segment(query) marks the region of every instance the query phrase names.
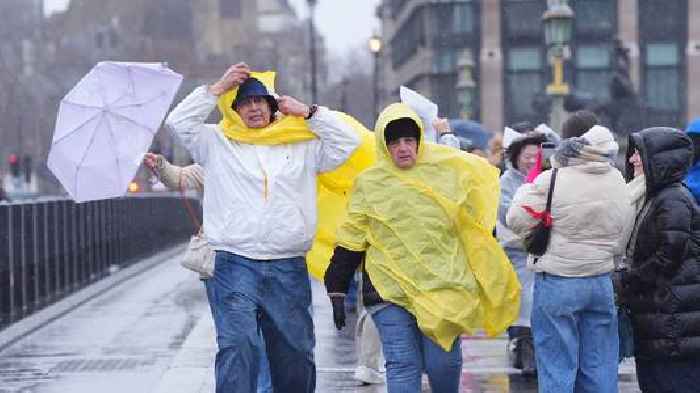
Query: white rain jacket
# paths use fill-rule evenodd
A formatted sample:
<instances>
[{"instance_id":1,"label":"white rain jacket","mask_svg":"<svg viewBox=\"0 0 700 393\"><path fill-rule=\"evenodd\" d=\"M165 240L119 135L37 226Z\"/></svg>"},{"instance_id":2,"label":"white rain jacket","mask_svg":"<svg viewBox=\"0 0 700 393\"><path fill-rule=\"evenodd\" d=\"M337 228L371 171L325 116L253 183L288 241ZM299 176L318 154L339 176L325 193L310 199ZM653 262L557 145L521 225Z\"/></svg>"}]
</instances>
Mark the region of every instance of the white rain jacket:
<instances>
[{"instance_id":1,"label":"white rain jacket","mask_svg":"<svg viewBox=\"0 0 700 393\"><path fill-rule=\"evenodd\" d=\"M317 224L317 174L335 169L344 162L359 145L360 140L355 131L326 108L320 107L308 122L309 127L319 138L311 141L281 145L257 145L237 143L226 138L217 125L204 123L217 104L217 97L209 93L205 85L196 89L175 108L166 120L166 126L179 137L194 159L205 168L204 207L204 231L212 248L254 259L268 260L304 256L311 246Z\"/></svg>"}]
</instances>

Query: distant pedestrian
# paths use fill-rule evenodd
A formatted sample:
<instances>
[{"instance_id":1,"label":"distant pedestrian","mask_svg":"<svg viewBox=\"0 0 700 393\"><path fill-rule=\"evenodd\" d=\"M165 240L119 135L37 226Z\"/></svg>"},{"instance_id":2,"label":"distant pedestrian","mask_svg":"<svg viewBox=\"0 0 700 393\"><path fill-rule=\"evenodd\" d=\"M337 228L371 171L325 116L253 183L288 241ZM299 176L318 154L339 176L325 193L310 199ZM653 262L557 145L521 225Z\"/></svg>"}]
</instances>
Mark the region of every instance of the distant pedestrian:
<instances>
[{"instance_id":1,"label":"distant pedestrian","mask_svg":"<svg viewBox=\"0 0 700 393\"><path fill-rule=\"evenodd\" d=\"M562 393L579 392L617 393L618 349L618 328L611 273L614 268L614 256L621 253L620 246L625 226L632 213L627 189L623 176L612 164L617 155L618 147L611 132L606 128L596 125L581 135L575 135L562 141L551 159L553 169L543 172L533 182L520 187L513 198L506 218L507 226L523 239L538 221L531 213L544 211L550 186L554 184L551 206L551 234L546 252L541 256L528 255L528 265L535 273L533 308L531 320L536 353L539 391L543 393ZM587 119L575 118L570 123L583 123Z\"/></svg>"},{"instance_id":2,"label":"distant pedestrian","mask_svg":"<svg viewBox=\"0 0 700 393\"><path fill-rule=\"evenodd\" d=\"M495 133L488 141L488 151L487 158L490 163L498 168L502 175L505 171L505 161L504 157L505 149L503 145L503 134L499 133Z\"/></svg>"},{"instance_id":3,"label":"distant pedestrian","mask_svg":"<svg viewBox=\"0 0 700 393\"><path fill-rule=\"evenodd\" d=\"M341 330L345 323L344 302L352 275L359 267L363 274L363 299L378 329L386 361L387 389L389 393L420 392L422 371L426 371L432 392L458 393L462 365L461 335L482 327L491 335L500 333L515 319L519 305L520 285L507 257L491 235L496 217L498 194L498 171L485 160L450 147L425 142L421 119L406 104L391 104L380 114L375 127L377 162L357 177L350 196L347 219L338 229L337 246L325 275L325 284L331 300L336 327Z\"/></svg>"},{"instance_id":4,"label":"distant pedestrian","mask_svg":"<svg viewBox=\"0 0 700 393\"><path fill-rule=\"evenodd\" d=\"M0 201L8 201L9 203L9 199L3 185L2 184L2 176L0 176Z\"/></svg>"},{"instance_id":5,"label":"distant pedestrian","mask_svg":"<svg viewBox=\"0 0 700 393\"><path fill-rule=\"evenodd\" d=\"M600 120L593 112L586 110L579 110L569 117L562 125L562 138L566 139L574 137L579 137L590 129L595 125L600 124Z\"/></svg>"},{"instance_id":6,"label":"distant pedestrian","mask_svg":"<svg viewBox=\"0 0 700 393\"><path fill-rule=\"evenodd\" d=\"M622 303L630 310L634 335L634 350L639 386L643 393L685 393L698 392L700 388L700 236L700 210L694 198L681 182L692 162L693 143L681 130L660 127L646 129L631 135L629 143L627 173L642 188L634 195L642 195L643 203L637 214L626 252L629 269L622 276Z\"/></svg>"},{"instance_id":7,"label":"distant pedestrian","mask_svg":"<svg viewBox=\"0 0 700 393\"><path fill-rule=\"evenodd\" d=\"M687 127L686 132L692 141L693 145L693 164L684 180L684 182L690 190L697 201L700 202L700 118L697 118L691 121Z\"/></svg>"}]
</instances>

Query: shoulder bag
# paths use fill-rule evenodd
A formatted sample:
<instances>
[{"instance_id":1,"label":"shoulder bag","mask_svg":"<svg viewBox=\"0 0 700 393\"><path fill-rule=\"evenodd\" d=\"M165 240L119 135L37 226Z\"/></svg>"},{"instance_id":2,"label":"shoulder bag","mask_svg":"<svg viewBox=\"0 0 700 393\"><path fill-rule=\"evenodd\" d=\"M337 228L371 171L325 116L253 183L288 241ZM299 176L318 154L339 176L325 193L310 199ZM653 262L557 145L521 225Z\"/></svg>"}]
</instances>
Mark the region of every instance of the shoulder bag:
<instances>
[{"instance_id":1,"label":"shoulder bag","mask_svg":"<svg viewBox=\"0 0 700 393\"><path fill-rule=\"evenodd\" d=\"M200 279L207 279L212 277L214 272L214 252L211 248L203 232L202 227L197 218L195 213L184 192L182 170L180 170L179 186L183 202L193 223L198 230L191 238L186 251L181 261L181 265L186 268L200 274Z\"/></svg>"},{"instance_id":2,"label":"shoulder bag","mask_svg":"<svg viewBox=\"0 0 700 393\"><path fill-rule=\"evenodd\" d=\"M539 222L533 227L529 233L523 240L523 244L526 251L530 254L537 256L541 256L546 252L549 243L552 225L551 206L552 196L556 180L558 168L554 168L551 177L547 198L546 207L539 217Z\"/></svg>"}]
</instances>

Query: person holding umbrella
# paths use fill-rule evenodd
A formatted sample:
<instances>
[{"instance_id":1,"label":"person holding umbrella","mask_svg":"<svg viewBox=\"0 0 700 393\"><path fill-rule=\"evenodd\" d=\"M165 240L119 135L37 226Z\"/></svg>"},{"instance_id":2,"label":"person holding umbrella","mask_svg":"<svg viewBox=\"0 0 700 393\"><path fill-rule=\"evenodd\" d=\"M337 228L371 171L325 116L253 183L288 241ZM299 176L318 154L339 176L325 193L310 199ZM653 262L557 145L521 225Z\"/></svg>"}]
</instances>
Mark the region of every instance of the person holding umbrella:
<instances>
[{"instance_id":1,"label":"person holding umbrella","mask_svg":"<svg viewBox=\"0 0 700 393\"><path fill-rule=\"evenodd\" d=\"M317 174L335 169L347 160L360 143L357 133L336 114L323 107L308 105L288 96L274 98L273 73L253 73L244 62L230 67L222 77L212 85L198 87L175 108L166 120L166 126L179 137L206 174L204 193L204 231L216 255L214 276L205 282L214 320L219 350L215 359L216 392L255 392L260 346L258 331L262 331L268 356L274 391L311 392L315 391L314 334L310 312L311 294L307 268L304 257L311 245L317 221ZM217 125L203 124L217 103L224 119Z\"/></svg>"},{"instance_id":2,"label":"person holding umbrella","mask_svg":"<svg viewBox=\"0 0 700 393\"><path fill-rule=\"evenodd\" d=\"M200 165L194 164L183 167L171 164L162 154L146 153L143 160L144 165L147 166L164 186L171 190L184 192L184 190L195 190L201 193L204 188L204 170ZM258 377L258 382L257 393L268 393L272 392L271 382L269 372L269 363L266 355L266 351L260 351L260 367ZM207 279L200 276L201 281Z\"/></svg>"}]
</instances>

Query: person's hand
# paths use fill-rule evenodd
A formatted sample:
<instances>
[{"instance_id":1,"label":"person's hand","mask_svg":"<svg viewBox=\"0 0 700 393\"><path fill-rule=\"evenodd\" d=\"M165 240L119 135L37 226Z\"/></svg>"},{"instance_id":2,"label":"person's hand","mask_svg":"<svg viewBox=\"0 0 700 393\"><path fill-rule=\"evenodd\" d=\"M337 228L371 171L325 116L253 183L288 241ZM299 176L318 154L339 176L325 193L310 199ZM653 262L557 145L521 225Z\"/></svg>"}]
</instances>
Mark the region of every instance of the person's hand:
<instances>
[{"instance_id":1,"label":"person's hand","mask_svg":"<svg viewBox=\"0 0 700 393\"><path fill-rule=\"evenodd\" d=\"M219 96L231 89L243 83L250 75L250 70L247 64L240 62L230 67L217 82L209 86L209 92L214 95Z\"/></svg>"},{"instance_id":2,"label":"person's hand","mask_svg":"<svg viewBox=\"0 0 700 393\"><path fill-rule=\"evenodd\" d=\"M448 120L444 118L437 118L432 122L433 126L439 135L441 135L445 133L450 132L450 129Z\"/></svg>"},{"instance_id":3,"label":"person's hand","mask_svg":"<svg viewBox=\"0 0 700 393\"><path fill-rule=\"evenodd\" d=\"M157 155L153 153L146 153L144 156L143 161L144 165L152 170L155 170L157 166L158 155Z\"/></svg>"},{"instance_id":4,"label":"person's hand","mask_svg":"<svg viewBox=\"0 0 700 393\"><path fill-rule=\"evenodd\" d=\"M279 111L285 115L303 117L303 118L307 117L309 113L310 107L294 98L289 96L282 96L277 99Z\"/></svg>"},{"instance_id":5,"label":"person's hand","mask_svg":"<svg viewBox=\"0 0 700 393\"><path fill-rule=\"evenodd\" d=\"M330 299L332 304L333 314L334 323L338 331L341 331L345 324L346 315L345 314L345 307L344 303L345 297L343 296L332 296Z\"/></svg>"}]
</instances>

